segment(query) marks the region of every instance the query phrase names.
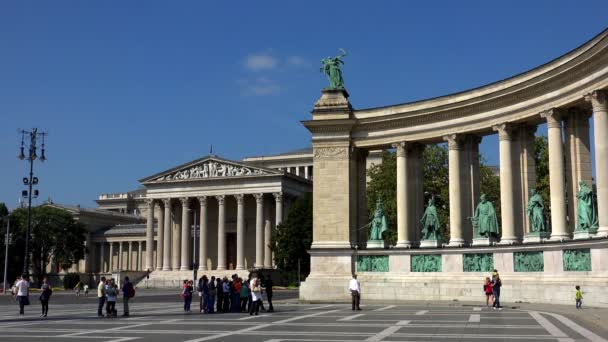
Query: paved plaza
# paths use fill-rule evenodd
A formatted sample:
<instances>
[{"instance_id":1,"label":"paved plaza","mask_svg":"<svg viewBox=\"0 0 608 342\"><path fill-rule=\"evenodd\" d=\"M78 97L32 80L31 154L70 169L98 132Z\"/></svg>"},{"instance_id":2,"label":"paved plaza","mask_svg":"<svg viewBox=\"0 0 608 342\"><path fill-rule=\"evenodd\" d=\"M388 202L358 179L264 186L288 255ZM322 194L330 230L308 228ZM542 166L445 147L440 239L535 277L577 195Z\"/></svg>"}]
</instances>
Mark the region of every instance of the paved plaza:
<instances>
[{"instance_id":1,"label":"paved plaza","mask_svg":"<svg viewBox=\"0 0 608 342\"><path fill-rule=\"evenodd\" d=\"M51 305L49 318L43 319L38 318L38 304L27 307L25 318L17 318L18 307L4 299L0 305L0 341L46 340L52 341L89 340L126 341L134 340L151 341L265 341L269 342L310 341L535 341L608 341L605 330L564 313L549 312L545 304L536 311L515 307L507 307L502 311L495 311L480 306L450 303L389 305L385 304L364 305L362 311L352 311L348 304L299 304L293 300L277 300L275 313L261 313L258 317L245 314L225 314L201 315L197 313L183 314L179 300L168 297L145 296L137 298L131 304L132 318L99 319L95 315L95 298L79 299L80 303L66 303L65 297ZM119 313L122 307L119 301L118 307Z\"/></svg>"}]
</instances>

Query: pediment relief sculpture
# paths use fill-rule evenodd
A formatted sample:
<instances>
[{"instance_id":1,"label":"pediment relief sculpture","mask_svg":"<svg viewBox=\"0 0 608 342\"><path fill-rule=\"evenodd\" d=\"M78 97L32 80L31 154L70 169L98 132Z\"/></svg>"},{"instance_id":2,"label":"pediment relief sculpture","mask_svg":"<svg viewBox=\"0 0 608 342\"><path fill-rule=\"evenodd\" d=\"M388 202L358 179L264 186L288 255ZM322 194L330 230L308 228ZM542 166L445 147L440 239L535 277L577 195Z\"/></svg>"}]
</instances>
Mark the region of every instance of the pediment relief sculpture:
<instances>
[{"instance_id":1,"label":"pediment relief sculpture","mask_svg":"<svg viewBox=\"0 0 608 342\"><path fill-rule=\"evenodd\" d=\"M200 179L223 177L232 177L254 175L267 174L268 172L259 169L238 165L234 165L211 160L213 161L207 161L183 170L179 170L163 176L156 178L155 181L183 180Z\"/></svg>"}]
</instances>

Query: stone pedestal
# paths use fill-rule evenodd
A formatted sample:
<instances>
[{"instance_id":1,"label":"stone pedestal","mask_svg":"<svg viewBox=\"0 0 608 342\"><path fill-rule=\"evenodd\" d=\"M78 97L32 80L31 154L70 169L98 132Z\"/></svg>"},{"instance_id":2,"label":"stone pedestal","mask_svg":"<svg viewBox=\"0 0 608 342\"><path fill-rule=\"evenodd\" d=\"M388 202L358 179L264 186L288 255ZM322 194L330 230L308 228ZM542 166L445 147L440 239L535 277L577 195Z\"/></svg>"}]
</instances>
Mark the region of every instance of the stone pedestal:
<instances>
[{"instance_id":1,"label":"stone pedestal","mask_svg":"<svg viewBox=\"0 0 608 342\"><path fill-rule=\"evenodd\" d=\"M593 235L591 232L583 230L576 230L578 231L574 231L573 237L575 240L590 239L594 236Z\"/></svg>"},{"instance_id":2,"label":"stone pedestal","mask_svg":"<svg viewBox=\"0 0 608 342\"><path fill-rule=\"evenodd\" d=\"M527 244L530 243L541 243L550 239L550 232L530 232L526 234L524 238L523 243Z\"/></svg>"},{"instance_id":3,"label":"stone pedestal","mask_svg":"<svg viewBox=\"0 0 608 342\"><path fill-rule=\"evenodd\" d=\"M497 239L494 237L482 237L478 236L473 239L473 241L472 245L475 246L493 246L497 244Z\"/></svg>"},{"instance_id":4,"label":"stone pedestal","mask_svg":"<svg viewBox=\"0 0 608 342\"><path fill-rule=\"evenodd\" d=\"M420 248L438 248L442 247L442 240L440 239L436 240L422 240L420 243Z\"/></svg>"},{"instance_id":5,"label":"stone pedestal","mask_svg":"<svg viewBox=\"0 0 608 342\"><path fill-rule=\"evenodd\" d=\"M366 247L369 249L383 249L387 247L386 244L387 243L383 240L368 240L366 244Z\"/></svg>"}]
</instances>

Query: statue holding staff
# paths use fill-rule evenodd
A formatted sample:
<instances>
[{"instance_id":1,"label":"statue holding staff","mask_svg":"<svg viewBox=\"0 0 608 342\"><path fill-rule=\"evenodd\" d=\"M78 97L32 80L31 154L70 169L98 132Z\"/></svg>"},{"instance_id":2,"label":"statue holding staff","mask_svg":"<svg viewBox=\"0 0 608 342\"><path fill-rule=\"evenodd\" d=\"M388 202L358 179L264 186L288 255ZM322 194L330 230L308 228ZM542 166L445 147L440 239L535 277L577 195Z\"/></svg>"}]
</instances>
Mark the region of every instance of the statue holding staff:
<instances>
[{"instance_id":1,"label":"statue holding staff","mask_svg":"<svg viewBox=\"0 0 608 342\"><path fill-rule=\"evenodd\" d=\"M324 73L327 77L330 83L329 89L344 89L344 81L342 75L341 67L344 63L341 59L347 55L344 49L339 50L343 53L334 57L328 57L321 60L322 64L320 71Z\"/></svg>"}]
</instances>

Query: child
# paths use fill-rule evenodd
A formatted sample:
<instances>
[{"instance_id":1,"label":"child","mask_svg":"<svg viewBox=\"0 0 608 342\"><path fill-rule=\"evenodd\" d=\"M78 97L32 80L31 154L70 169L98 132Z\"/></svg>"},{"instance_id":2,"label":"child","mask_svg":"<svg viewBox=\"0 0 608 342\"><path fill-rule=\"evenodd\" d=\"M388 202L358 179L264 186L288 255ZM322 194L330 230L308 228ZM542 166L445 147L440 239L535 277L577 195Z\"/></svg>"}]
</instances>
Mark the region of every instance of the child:
<instances>
[{"instance_id":1,"label":"child","mask_svg":"<svg viewBox=\"0 0 608 342\"><path fill-rule=\"evenodd\" d=\"M489 277L486 277L485 279L485 283L483 287L486 298L486 306L489 307L489 303L491 299L493 302L492 293L492 285L491 281Z\"/></svg>"},{"instance_id":2,"label":"child","mask_svg":"<svg viewBox=\"0 0 608 342\"><path fill-rule=\"evenodd\" d=\"M106 287L106 298L107 296L106 302L107 302L106 306L106 310L107 314L106 317L110 318L112 317L116 317L117 313L115 307L117 295L118 293L117 288L114 282L114 279L111 279Z\"/></svg>"},{"instance_id":3,"label":"child","mask_svg":"<svg viewBox=\"0 0 608 342\"><path fill-rule=\"evenodd\" d=\"M581 309L582 307L582 293L579 285L576 285L575 287L576 291L575 296L576 303L576 307L577 309Z\"/></svg>"}]
</instances>

